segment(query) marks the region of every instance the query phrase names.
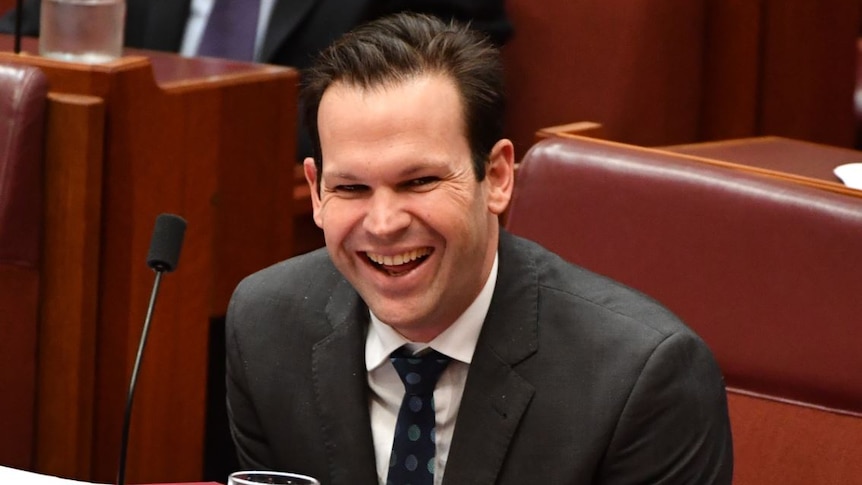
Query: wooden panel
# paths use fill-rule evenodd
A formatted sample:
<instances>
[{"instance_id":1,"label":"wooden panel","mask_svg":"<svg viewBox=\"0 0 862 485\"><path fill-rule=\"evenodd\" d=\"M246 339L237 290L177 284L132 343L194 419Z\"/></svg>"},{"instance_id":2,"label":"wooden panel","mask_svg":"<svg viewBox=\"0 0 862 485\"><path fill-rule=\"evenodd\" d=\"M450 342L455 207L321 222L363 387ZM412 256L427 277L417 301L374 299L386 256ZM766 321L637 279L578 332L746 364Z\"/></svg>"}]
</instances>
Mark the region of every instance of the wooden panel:
<instances>
[{"instance_id":1,"label":"wooden panel","mask_svg":"<svg viewBox=\"0 0 862 485\"><path fill-rule=\"evenodd\" d=\"M860 2L856 0L769 0L763 27L763 64L760 90L762 114L758 134L783 136L839 146L853 146L855 122L853 111L857 59L856 44L860 26Z\"/></svg>"},{"instance_id":2,"label":"wooden panel","mask_svg":"<svg viewBox=\"0 0 862 485\"><path fill-rule=\"evenodd\" d=\"M51 93L48 100L45 165L45 216L39 349L40 360L38 377L37 438L36 469L48 473L80 477L89 476L93 436L94 375L96 366L98 281L105 107L102 98Z\"/></svg>"},{"instance_id":3,"label":"wooden panel","mask_svg":"<svg viewBox=\"0 0 862 485\"><path fill-rule=\"evenodd\" d=\"M155 52L161 84L148 57L132 56L93 66L65 63L35 56L0 53L0 59L40 66L47 73L52 91L99 97L105 106L98 258L89 269L96 274L99 290L92 361L84 348L76 371L93 380L92 407L76 421L82 446L56 460L53 446L40 440L38 446L55 468L40 471L107 483L115 478L126 393L154 275L144 264L155 217L162 212L178 213L190 222L177 271L164 277L137 389L126 475L130 483L190 481L199 480L202 472L209 319L224 314L231 291L242 276L292 255L292 196L298 74L292 69L261 65L189 59ZM88 418L93 422L87 434Z\"/></svg>"},{"instance_id":4,"label":"wooden panel","mask_svg":"<svg viewBox=\"0 0 862 485\"><path fill-rule=\"evenodd\" d=\"M812 2L808 0L708 0L708 7L704 97L699 139L710 140L763 135L776 135L841 146L853 146L853 97L856 75L856 40L859 34L860 4L855 0L833 0Z\"/></svg>"},{"instance_id":5,"label":"wooden panel","mask_svg":"<svg viewBox=\"0 0 862 485\"><path fill-rule=\"evenodd\" d=\"M764 10L763 2L747 0L707 0L706 32L704 54L703 101L698 130L698 139L720 139L747 136L757 133L758 124L760 64L762 60L760 45L762 18Z\"/></svg>"},{"instance_id":6,"label":"wooden panel","mask_svg":"<svg viewBox=\"0 0 862 485\"><path fill-rule=\"evenodd\" d=\"M695 140L701 99L704 10L703 2L680 0L618 2L611 3L600 0L557 0L542 2L531 0L507 1L507 11L513 22L515 35L503 49L509 100L505 129L521 155L530 147L539 128L581 120L589 120L601 123L610 139L645 145L677 143Z\"/></svg>"}]
</instances>

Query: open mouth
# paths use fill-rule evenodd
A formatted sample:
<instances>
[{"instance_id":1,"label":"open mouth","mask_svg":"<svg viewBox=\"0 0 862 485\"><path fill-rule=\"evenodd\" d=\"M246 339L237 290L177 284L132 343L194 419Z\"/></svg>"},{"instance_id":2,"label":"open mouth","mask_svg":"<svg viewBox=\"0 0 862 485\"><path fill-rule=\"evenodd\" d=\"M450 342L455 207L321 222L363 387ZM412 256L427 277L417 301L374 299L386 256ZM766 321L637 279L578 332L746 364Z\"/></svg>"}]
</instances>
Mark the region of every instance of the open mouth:
<instances>
[{"instance_id":1,"label":"open mouth","mask_svg":"<svg viewBox=\"0 0 862 485\"><path fill-rule=\"evenodd\" d=\"M404 253L395 255L384 255L365 252L366 256L373 267L391 276L398 276L406 274L421 265L433 251L431 247L426 247L408 251Z\"/></svg>"}]
</instances>

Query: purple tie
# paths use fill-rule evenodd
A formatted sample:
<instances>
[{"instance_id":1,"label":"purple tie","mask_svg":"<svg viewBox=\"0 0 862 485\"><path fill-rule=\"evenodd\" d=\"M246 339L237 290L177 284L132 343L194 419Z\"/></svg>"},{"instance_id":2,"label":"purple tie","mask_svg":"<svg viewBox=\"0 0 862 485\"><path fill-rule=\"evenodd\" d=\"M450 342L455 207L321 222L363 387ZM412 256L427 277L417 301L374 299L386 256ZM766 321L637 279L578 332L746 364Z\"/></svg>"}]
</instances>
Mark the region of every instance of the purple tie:
<instances>
[{"instance_id":1,"label":"purple tie","mask_svg":"<svg viewBox=\"0 0 862 485\"><path fill-rule=\"evenodd\" d=\"M215 0L198 51L199 56L215 57L245 61L252 61L254 57L254 50L260 6L260 0Z\"/></svg>"}]
</instances>

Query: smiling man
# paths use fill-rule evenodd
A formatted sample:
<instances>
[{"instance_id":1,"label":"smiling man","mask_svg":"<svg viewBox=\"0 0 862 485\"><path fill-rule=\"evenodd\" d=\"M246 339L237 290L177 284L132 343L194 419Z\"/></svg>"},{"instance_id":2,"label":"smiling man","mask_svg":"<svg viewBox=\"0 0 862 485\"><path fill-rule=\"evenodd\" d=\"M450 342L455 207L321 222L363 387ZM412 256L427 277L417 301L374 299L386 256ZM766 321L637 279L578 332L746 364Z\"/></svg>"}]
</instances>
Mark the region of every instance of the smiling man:
<instances>
[{"instance_id":1,"label":"smiling man","mask_svg":"<svg viewBox=\"0 0 862 485\"><path fill-rule=\"evenodd\" d=\"M312 191L315 222L325 231L326 249L297 257L251 275L238 286L228 313L228 408L241 466L303 472L328 484L433 484L730 483L732 468L731 440L722 375L705 344L667 310L643 295L566 262L537 245L504 232L497 219L509 203L513 188L513 146L502 134L504 100L499 52L484 38L465 27L419 15L401 14L362 26L326 49L305 76L302 97L316 153L303 164Z\"/></svg>"},{"instance_id":2,"label":"smiling man","mask_svg":"<svg viewBox=\"0 0 862 485\"><path fill-rule=\"evenodd\" d=\"M305 161L306 175L315 192L313 199L315 222L323 228L332 261L363 297L375 316L409 340L428 343L449 327L477 297L493 267L499 230L497 217L505 208L512 192L513 148L508 140L499 140L482 163L485 175L481 183L477 180L465 131L460 96L454 81L446 73L433 71L376 86L360 87L346 80L335 82L321 97L318 118L323 163L319 178L314 160Z\"/></svg>"}]
</instances>

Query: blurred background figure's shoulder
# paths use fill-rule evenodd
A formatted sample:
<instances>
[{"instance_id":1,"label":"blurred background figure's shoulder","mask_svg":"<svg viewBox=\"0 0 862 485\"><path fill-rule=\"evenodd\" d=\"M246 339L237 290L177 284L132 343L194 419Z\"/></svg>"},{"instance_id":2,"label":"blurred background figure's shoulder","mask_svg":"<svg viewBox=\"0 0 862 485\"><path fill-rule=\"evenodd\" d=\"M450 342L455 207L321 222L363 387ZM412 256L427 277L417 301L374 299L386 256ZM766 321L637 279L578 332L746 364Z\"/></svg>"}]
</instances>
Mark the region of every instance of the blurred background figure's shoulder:
<instances>
[{"instance_id":1,"label":"blurred background figure's shoulder","mask_svg":"<svg viewBox=\"0 0 862 485\"><path fill-rule=\"evenodd\" d=\"M39 32L40 12L41 1L37 0L24 0L22 8L21 23L21 34L25 36L38 36ZM14 34L16 17L14 8L6 12L1 12L3 17L0 17L0 33L7 34Z\"/></svg>"}]
</instances>

